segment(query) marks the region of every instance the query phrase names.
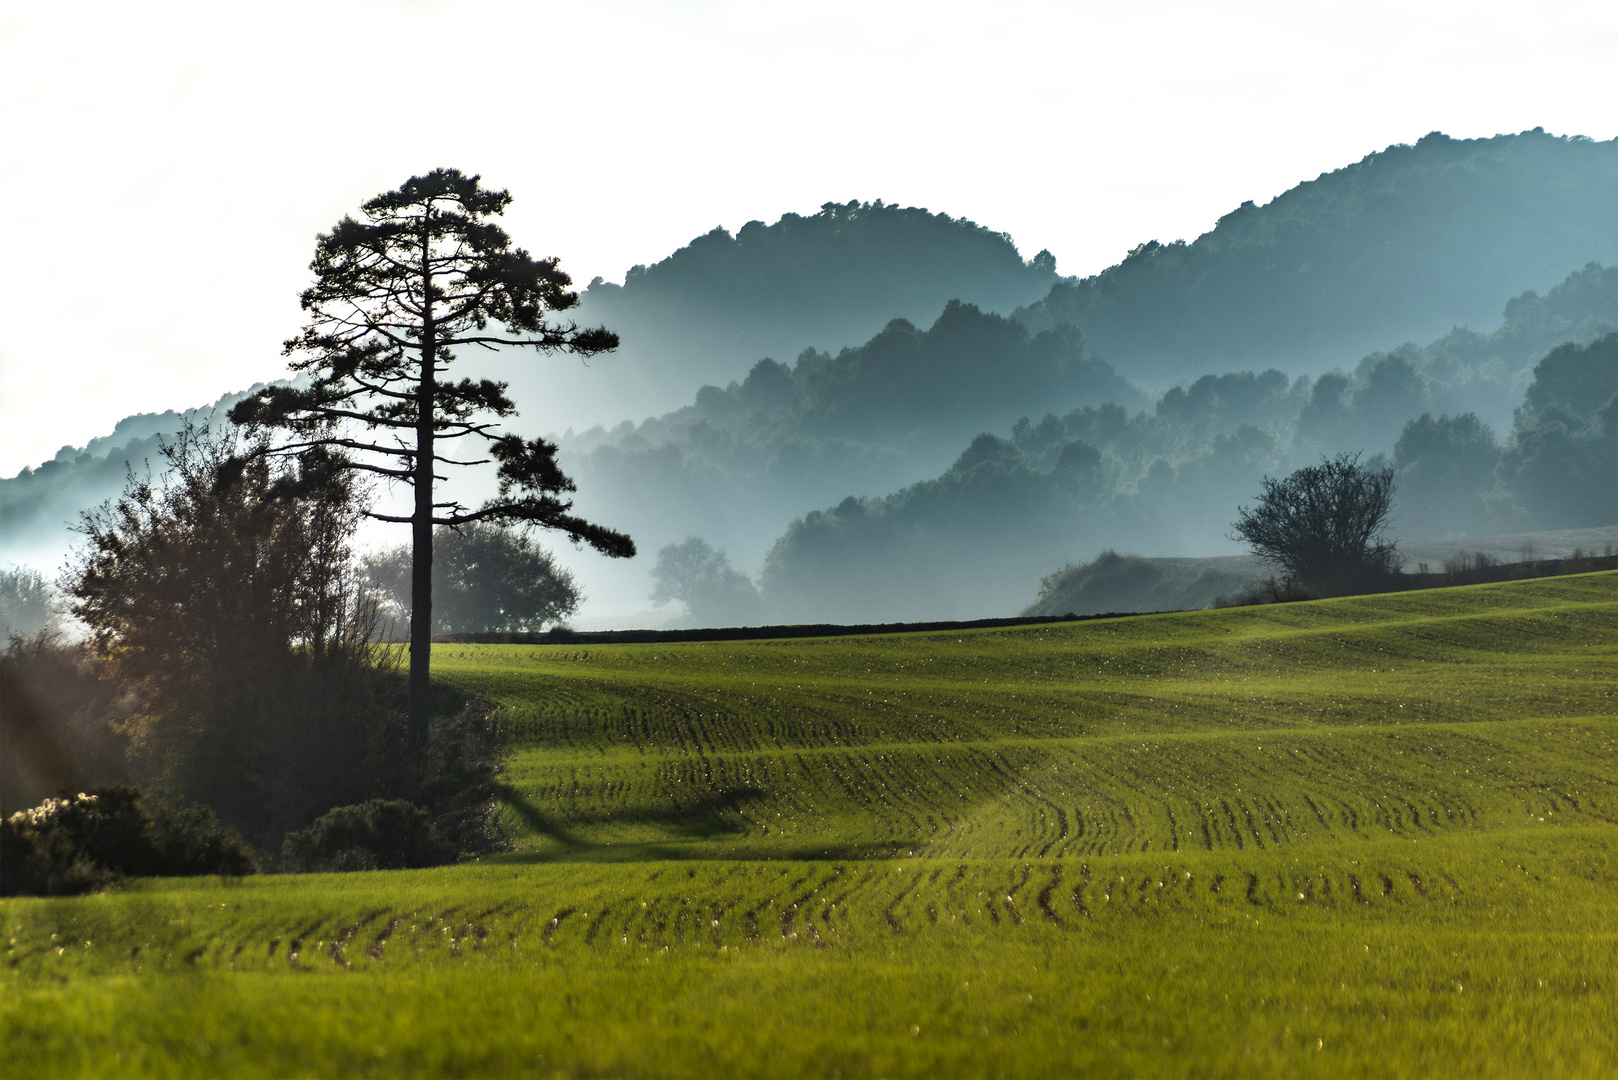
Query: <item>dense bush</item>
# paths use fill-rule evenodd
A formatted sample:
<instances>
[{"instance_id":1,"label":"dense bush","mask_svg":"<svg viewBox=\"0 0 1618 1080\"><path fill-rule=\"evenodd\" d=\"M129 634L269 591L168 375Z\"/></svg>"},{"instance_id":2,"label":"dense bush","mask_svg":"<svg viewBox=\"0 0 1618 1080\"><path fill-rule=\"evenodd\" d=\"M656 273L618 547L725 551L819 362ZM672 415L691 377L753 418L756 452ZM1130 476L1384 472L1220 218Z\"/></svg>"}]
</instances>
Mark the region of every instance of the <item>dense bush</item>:
<instances>
[{"instance_id":1,"label":"dense bush","mask_svg":"<svg viewBox=\"0 0 1618 1080\"><path fill-rule=\"evenodd\" d=\"M131 778L180 804L206 804L261 847L275 845L287 829L300 827L330 807L358 801L405 783L403 689L371 642L375 616L361 591L349 544L364 508L339 463L315 451L289 462L225 437L190 432L164 450L170 472L159 482L133 481L121 499L83 521L89 544L69 582L75 614L91 628L93 650L130 696Z\"/></svg>"},{"instance_id":2,"label":"dense bush","mask_svg":"<svg viewBox=\"0 0 1618 1080\"><path fill-rule=\"evenodd\" d=\"M128 786L109 786L74 795L48 799L33 809L18 812L0 821L0 895L59 895L91 891L127 875L249 874L257 869L252 852L234 831L220 825L210 810L200 806L175 811Z\"/></svg>"},{"instance_id":3,"label":"dense bush","mask_svg":"<svg viewBox=\"0 0 1618 1080\"><path fill-rule=\"evenodd\" d=\"M363 803L331 809L306 829L288 833L283 842L282 868L293 871L335 871L418 868L454 861L456 850L440 838L427 811L405 800L372 799Z\"/></svg>"},{"instance_id":4,"label":"dense bush","mask_svg":"<svg viewBox=\"0 0 1618 1080\"><path fill-rule=\"evenodd\" d=\"M1254 507L1240 507L1232 530L1261 558L1285 570L1288 591L1301 586L1313 593L1332 596L1372 590L1398 571L1400 561L1394 543L1383 534L1394 496L1394 469L1360 466L1357 454L1346 453L1297 470L1282 479L1263 478L1261 493Z\"/></svg>"}]
</instances>

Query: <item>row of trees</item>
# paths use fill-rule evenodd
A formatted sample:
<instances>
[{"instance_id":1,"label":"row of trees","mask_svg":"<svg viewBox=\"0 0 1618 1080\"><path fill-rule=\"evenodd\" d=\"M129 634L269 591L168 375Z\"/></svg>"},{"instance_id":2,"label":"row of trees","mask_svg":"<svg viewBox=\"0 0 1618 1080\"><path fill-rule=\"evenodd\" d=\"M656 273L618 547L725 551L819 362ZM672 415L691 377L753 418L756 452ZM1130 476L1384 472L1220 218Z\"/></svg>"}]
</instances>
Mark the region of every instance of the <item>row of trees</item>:
<instances>
[{"instance_id":1,"label":"row of trees","mask_svg":"<svg viewBox=\"0 0 1618 1080\"><path fill-rule=\"evenodd\" d=\"M1233 533L1283 576L1272 591L1289 596L1337 594L1383 588L1401 568L1395 543L1385 536L1396 486L1393 467L1362 465L1359 454L1347 453L1324 459L1281 478L1264 477L1255 505L1239 507ZM691 620L700 625L733 625L766 620L773 614L753 581L732 566L727 556L697 536L661 550L654 574L653 601L661 605L675 599L684 603ZM1080 443L1067 443L1046 478L1063 477L1071 496L1099 466L1099 454ZM962 472L983 474L966 480L1004 491L1018 479L995 467L999 441L985 436L977 470L964 454ZM840 526L857 519L879 529L884 515L856 499L831 511ZM1028 529L1028 517L1014 512L1000 519L1008 529ZM895 539L913 558L917 553L913 535ZM1111 554L1108 569L1121 558Z\"/></svg>"}]
</instances>

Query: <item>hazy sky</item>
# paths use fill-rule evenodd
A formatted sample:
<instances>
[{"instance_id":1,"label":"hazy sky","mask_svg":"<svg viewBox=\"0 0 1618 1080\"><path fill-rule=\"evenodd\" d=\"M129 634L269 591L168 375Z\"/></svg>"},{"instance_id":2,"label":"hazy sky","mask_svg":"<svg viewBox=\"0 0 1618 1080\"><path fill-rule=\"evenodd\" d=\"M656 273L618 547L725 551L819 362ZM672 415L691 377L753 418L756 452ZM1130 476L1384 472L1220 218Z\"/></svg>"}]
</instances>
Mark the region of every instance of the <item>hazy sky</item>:
<instances>
[{"instance_id":1,"label":"hazy sky","mask_svg":"<svg viewBox=\"0 0 1618 1080\"><path fill-rule=\"evenodd\" d=\"M1144 239L1192 238L1245 198L1263 202L1299 181L1435 129L1466 137L1534 128L1606 139L1618 134L1618 4L1602 3L1316 3L1278 2L987 3L461 2L350 0L258 4L9 0L0 6L0 199L9 209L0 246L0 476L105 432L127 413L188 407L285 372L278 344L295 330L314 236L370 196L434 166L453 165L513 191L507 229L535 254L557 254L579 283L661 258L698 233L857 197L924 206L1010 232L1026 255L1048 246L1066 274L1095 272Z\"/></svg>"}]
</instances>

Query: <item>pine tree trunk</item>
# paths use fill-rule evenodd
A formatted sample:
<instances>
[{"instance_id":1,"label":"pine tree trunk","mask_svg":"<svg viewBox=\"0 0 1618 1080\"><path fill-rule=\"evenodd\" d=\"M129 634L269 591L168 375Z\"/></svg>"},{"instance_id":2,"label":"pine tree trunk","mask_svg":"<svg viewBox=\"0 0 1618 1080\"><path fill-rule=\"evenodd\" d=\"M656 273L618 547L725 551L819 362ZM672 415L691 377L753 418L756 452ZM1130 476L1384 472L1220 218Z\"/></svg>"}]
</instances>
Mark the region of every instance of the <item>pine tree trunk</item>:
<instances>
[{"instance_id":1,"label":"pine tree trunk","mask_svg":"<svg viewBox=\"0 0 1618 1080\"><path fill-rule=\"evenodd\" d=\"M419 384L412 528L412 599L409 652L409 742L416 751L425 747L430 716L430 662L432 622L433 508L433 479L436 346L429 269L430 238L424 226L422 240L424 315L421 348L421 375Z\"/></svg>"}]
</instances>

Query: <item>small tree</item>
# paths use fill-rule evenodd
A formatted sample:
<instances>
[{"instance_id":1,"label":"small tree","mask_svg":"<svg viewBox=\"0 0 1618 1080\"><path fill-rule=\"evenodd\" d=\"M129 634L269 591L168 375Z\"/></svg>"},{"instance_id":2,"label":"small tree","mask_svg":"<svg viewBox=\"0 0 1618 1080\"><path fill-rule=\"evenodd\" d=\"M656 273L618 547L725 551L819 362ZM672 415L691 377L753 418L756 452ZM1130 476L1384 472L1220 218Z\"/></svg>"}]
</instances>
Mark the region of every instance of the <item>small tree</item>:
<instances>
[{"instance_id":1,"label":"small tree","mask_svg":"<svg viewBox=\"0 0 1618 1080\"><path fill-rule=\"evenodd\" d=\"M1245 541L1257 555L1279 566L1291 578L1329 592L1354 587L1397 570L1398 558L1394 544L1381 535L1393 502L1394 476L1393 468L1373 469L1360 466L1358 453L1345 453L1298 470L1281 480L1264 477L1258 504L1251 509L1239 506L1234 537Z\"/></svg>"},{"instance_id":2,"label":"small tree","mask_svg":"<svg viewBox=\"0 0 1618 1080\"><path fill-rule=\"evenodd\" d=\"M558 623L576 610L582 597L572 574L523 532L507 527L475 523L456 529L441 527L435 535L433 577L434 607L433 629L437 634L512 631L540 631L547 624ZM366 575L387 599L390 607L408 617L411 606L410 574L411 558L409 547L400 547L365 560Z\"/></svg>"},{"instance_id":3,"label":"small tree","mask_svg":"<svg viewBox=\"0 0 1618 1080\"><path fill-rule=\"evenodd\" d=\"M762 612L762 602L756 587L746 575L733 568L724 552L715 550L701 538L693 536L678 544L669 544L662 549L653 572L654 586L651 599L659 605L675 600L684 601L693 620L702 625L744 624L759 618Z\"/></svg>"},{"instance_id":4,"label":"small tree","mask_svg":"<svg viewBox=\"0 0 1618 1080\"><path fill-rule=\"evenodd\" d=\"M514 522L555 529L612 557L633 556L630 537L570 515L573 482L559 469L555 443L500 434L492 421L516 414L503 382L444 378L457 346L510 347L591 355L617 347L617 336L606 330L548 321L549 313L571 309L579 299L555 259L533 259L491 221L510 203L509 192L487 190L455 169L438 169L363 204L364 222L346 217L318 240L312 268L317 280L300 298L311 322L285 348L294 369L313 374L307 386L269 388L231 409L231 420L252 427L280 428L292 433L284 452L325 446L351 455L347 465L412 488L413 510L406 516L372 513L371 517L412 526L410 659L411 739L418 747L425 738L430 667L434 528L483 521ZM466 439L483 443L498 465L499 495L476 509L434 497L439 466L484 464L445 455L444 449Z\"/></svg>"}]
</instances>

